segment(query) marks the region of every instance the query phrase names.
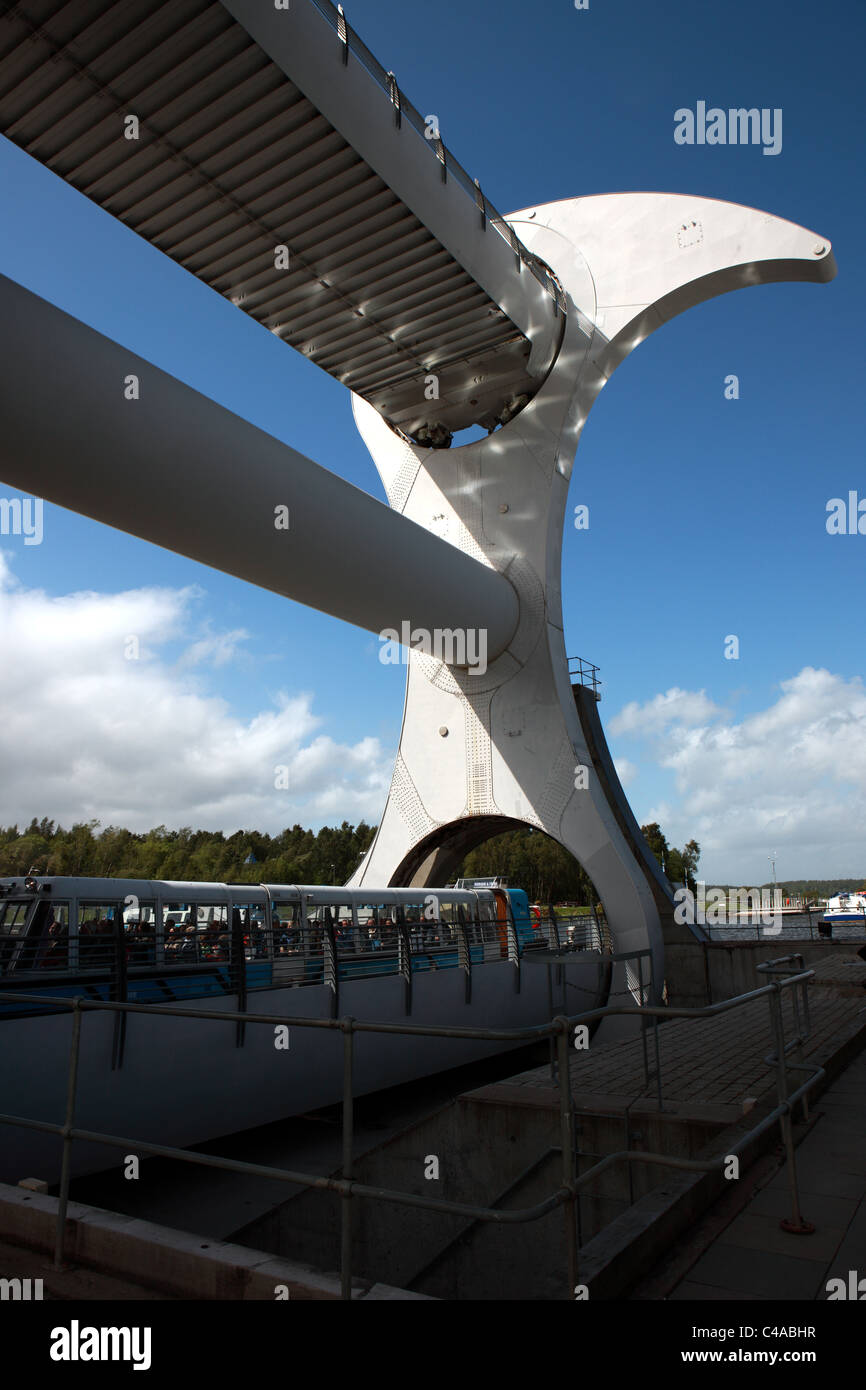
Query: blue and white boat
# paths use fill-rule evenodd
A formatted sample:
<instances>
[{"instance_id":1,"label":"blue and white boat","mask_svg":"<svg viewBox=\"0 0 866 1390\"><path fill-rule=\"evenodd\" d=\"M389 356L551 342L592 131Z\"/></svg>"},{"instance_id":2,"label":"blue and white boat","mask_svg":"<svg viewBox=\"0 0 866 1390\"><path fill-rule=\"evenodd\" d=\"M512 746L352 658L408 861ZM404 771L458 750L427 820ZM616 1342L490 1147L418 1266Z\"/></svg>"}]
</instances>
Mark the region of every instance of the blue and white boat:
<instances>
[{"instance_id":1,"label":"blue and white boat","mask_svg":"<svg viewBox=\"0 0 866 1390\"><path fill-rule=\"evenodd\" d=\"M552 1001L547 969L537 968L546 948L565 949L569 1004L577 1010L605 1002L610 977L598 950L568 950L553 922L540 929L532 923L526 892L517 889L373 888L29 877L0 879L0 1154L0 1182L32 1177L56 1181L61 1145L54 1134L2 1122L2 1115L63 1124L69 1071L70 999L144 1006L143 1012L84 1011L75 1110L76 1128L182 1147L336 1102L343 1092L342 1034L320 1022L346 1016L372 1023L511 1029L542 1024L563 1006ZM354 1064L355 1095L366 1094L491 1055L517 1045L499 1040L397 1036L374 1032L358 1035ZM284 1041L275 1025L188 1018L174 1011L190 1007L218 1014L239 1012L308 1020L315 1026L291 1026ZM75 1174L116 1164L122 1150L77 1140L71 1149Z\"/></svg>"},{"instance_id":2,"label":"blue and white boat","mask_svg":"<svg viewBox=\"0 0 866 1390\"><path fill-rule=\"evenodd\" d=\"M856 892L840 891L828 899L827 907L823 916L823 923L830 925L839 925L846 924L853 925L862 924L866 925L866 886Z\"/></svg>"}]
</instances>

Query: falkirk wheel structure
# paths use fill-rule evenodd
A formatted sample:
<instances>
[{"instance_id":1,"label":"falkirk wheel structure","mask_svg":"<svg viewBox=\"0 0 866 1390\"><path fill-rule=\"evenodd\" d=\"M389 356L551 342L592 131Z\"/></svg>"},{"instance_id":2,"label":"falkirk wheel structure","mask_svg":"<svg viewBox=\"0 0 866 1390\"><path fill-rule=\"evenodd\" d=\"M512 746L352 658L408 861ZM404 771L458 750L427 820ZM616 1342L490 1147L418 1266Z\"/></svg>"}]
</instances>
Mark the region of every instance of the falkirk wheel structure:
<instances>
[{"instance_id":1,"label":"falkirk wheel structure","mask_svg":"<svg viewBox=\"0 0 866 1390\"><path fill-rule=\"evenodd\" d=\"M657 998L664 975L664 951L689 949L699 930L674 923L671 890L641 836L608 754L592 685L571 681L564 640L559 574L568 489L580 435L593 402L613 371L652 331L693 305L732 290L781 280L827 282L836 270L826 239L764 211L684 194L634 193L568 199L501 216L329 0L295 0L286 11L245 0L146 0L140 6L36 0L15 6L0 22L0 131L338 379L352 392L356 423L383 481L389 508L10 280L1 278L0 475L6 482L410 646L407 693L393 780L378 833L352 884L442 884L471 848L507 828L531 826L551 836L577 857L598 890L618 953L650 952ZM476 442L452 445L452 436L473 423L490 431ZM272 520L281 505L291 516L290 543ZM699 1002L687 988L675 991L677 1002ZM52 385L50 409L42 397L48 369ZM135 382L134 406L120 384Z\"/></svg>"}]
</instances>

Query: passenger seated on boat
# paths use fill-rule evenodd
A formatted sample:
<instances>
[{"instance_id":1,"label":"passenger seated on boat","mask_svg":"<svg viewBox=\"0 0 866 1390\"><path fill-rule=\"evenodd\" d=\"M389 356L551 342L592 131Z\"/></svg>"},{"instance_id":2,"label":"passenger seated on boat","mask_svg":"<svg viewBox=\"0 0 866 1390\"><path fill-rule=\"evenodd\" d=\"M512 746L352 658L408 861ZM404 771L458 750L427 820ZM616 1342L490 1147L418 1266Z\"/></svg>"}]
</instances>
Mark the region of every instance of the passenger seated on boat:
<instances>
[{"instance_id":1,"label":"passenger seated on boat","mask_svg":"<svg viewBox=\"0 0 866 1390\"><path fill-rule=\"evenodd\" d=\"M206 955L207 959L226 961L230 959L230 937L228 933L223 933L218 936L217 940L210 945L206 947Z\"/></svg>"},{"instance_id":2,"label":"passenger seated on boat","mask_svg":"<svg viewBox=\"0 0 866 1390\"><path fill-rule=\"evenodd\" d=\"M287 924L280 925L278 919L274 918L274 936L276 952L281 955L296 954L299 948L299 933L296 928Z\"/></svg>"},{"instance_id":3,"label":"passenger seated on boat","mask_svg":"<svg viewBox=\"0 0 866 1390\"><path fill-rule=\"evenodd\" d=\"M176 957L182 944L182 932L181 928L177 923L170 926L164 949L167 957Z\"/></svg>"},{"instance_id":4,"label":"passenger seated on boat","mask_svg":"<svg viewBox=\"0 0 866 1390\"><path fill-rule=\"evenodd\" d=\"M179 951L180 957L186 962L198 959L198 935L196 925L188 925L185 930L180 944Z\"/></svg>"},{"instance_id":5,"label":"passenger seated on boat","mask_svg":"<svg viewBox=\"0 0 866 1390\"><path fill-rule=\"evenodd\" d=\"M152 964L155 956L155 937L153 925L148 923L139 923L134 925L130 935L131 939L128 948L127 957L130 964Z\"/></svg>"},{"instance_id":6,"label":"passenger seated on boat","mask_svg":"<svg viewBox=\"0 0 866 1390\"><path fill-rule=\"evenodd\" d=\"M66 968L68 961L68 944L65 938L66 928L54 919L52 914L49 920L46 938L41 947L41 958L38 963L41 968L48 968L61 969Z\"/></svg>"},{"instance_id":7,"label":"passenger seated on boat","mask_svg":"<svg viewBox=\"0 0 866 1390\"><path fill-rule=\"evenodd\" d=\"M112 944L111 940L112 924L107 918L98 919L94 918L87 918L81 925L79 931L79 955L81 967L85 969L107 968L111 964L112 954Z\"/></svg>"}]
</instances>

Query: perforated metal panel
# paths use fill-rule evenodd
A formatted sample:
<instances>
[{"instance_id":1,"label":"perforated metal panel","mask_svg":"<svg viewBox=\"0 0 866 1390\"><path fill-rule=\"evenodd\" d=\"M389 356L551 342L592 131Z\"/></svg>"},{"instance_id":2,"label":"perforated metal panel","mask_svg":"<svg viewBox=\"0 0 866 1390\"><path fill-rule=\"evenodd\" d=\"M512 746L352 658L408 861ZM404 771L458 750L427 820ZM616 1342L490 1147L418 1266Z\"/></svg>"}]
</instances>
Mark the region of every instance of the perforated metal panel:
<instances>
[{"instance_id":1,"label":"perforated metal panel","mask_svg":"<svg viewBox=\"0 0 866 1390\"><path fill-rule=\"evenodd\" d=\"M365 399L414 438L445 444L449 433L473 423L491 424L513 412L517 398L533 395L550 360L529 364L529 339L222 5L214 0L25 0L0 16L0 128L10 139ZM513 274L526 273L531 258L520 247ZM427 400L426 377L437 376L438 399ZM374 87L373 99L389 101Z\"/></svg>"}]
</instances>

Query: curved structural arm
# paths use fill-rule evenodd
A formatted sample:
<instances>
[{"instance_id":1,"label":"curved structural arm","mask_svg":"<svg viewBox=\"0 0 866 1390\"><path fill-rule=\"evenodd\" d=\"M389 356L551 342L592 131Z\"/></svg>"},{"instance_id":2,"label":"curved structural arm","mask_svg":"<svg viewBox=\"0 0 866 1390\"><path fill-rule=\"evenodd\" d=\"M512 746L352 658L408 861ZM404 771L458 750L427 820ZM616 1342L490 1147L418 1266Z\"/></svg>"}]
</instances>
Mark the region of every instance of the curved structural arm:
<instances>
[{"instance_id":1,"label":"curved structural arm","mask_svg":"<svg viewBox=\"0 0 866 1390\"><path fill-rule=\"evenodd\" d=\"M517 624L517 597L506 578L289 447L9 279L0 276L0 475L4 482L376 633L410 624L428 630L484 630L490 659L505 648Z\"/></svg>"}]
</instances>

